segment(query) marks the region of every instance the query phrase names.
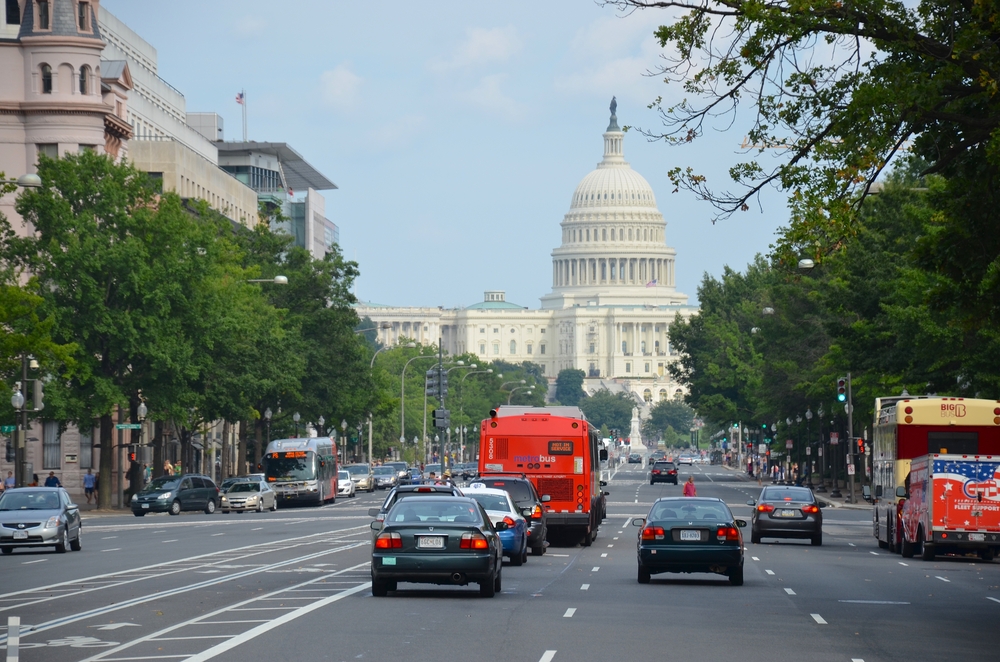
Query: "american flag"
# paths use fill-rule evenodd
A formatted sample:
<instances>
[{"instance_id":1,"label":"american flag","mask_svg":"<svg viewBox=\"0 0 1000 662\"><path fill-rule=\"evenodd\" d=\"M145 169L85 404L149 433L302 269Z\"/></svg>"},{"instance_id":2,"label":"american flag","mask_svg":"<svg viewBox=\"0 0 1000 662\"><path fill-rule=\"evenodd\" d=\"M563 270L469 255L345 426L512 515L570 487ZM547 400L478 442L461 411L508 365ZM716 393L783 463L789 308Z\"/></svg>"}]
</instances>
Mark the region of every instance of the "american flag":
<instances>
[{"instance_id":1,"label":"american flag","mask_svg":"<svg viewBox=\"0 0 1000 662\"><path fill-rule=\"evenodd\" d=\"M980 494L986 499L995 500L1000 496L1000 462L995 462L963 460L934 460L933 469L936 479L946 479L945 491L961 490L967 498L974 499Z\"/></svg>"},{"instance_id":2,"label":"american flag","mask_svg":"<svg viewBox=\"0 0 1000 662\"><path fill-rule=\"evenodd\" d=\"M243 105L245 100L245 96L243 92L242 91L236 95L236 102L241 105Z\"/></svg>"},{"instance_id":3,"label":"american flag","mask_svg":"<svg viewBox=\"0 0 1000 662\"><path fill-rule=\"evenodd\" d=\"M647 288L656 286L657 285L657 281L658 280L654 279L650 281L646 284L646 286Z\"/></svg>"}]
</instances>

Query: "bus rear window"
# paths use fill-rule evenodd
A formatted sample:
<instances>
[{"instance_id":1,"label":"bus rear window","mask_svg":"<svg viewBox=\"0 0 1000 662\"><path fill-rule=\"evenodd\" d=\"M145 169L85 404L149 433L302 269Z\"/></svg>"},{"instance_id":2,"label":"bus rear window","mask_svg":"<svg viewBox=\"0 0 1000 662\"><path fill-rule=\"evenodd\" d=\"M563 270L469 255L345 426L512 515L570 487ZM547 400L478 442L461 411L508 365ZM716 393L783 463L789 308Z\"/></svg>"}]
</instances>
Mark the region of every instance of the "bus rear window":
<instances>
[{"instance_id":1,"label":"bus rear window","mask_svg":"<svg viewBox=\"0 0 1000 662\"><path fill-rule=\"evenodd\" d=\"M548 441L548 455L572 455L574 451L574 442L570 441Z\"/></svg>"},{"instance_id":2,"label":"bus rear window","mask_svg":"<svg viewBox=\"0 0 1000 662\"><path fill-rule=\"evenodd\" d=\"M929 431L928 436L928 453L975 455L979 453L979 435L977 431L961 432L939 432Z\"/></svg>"}]
</instances>

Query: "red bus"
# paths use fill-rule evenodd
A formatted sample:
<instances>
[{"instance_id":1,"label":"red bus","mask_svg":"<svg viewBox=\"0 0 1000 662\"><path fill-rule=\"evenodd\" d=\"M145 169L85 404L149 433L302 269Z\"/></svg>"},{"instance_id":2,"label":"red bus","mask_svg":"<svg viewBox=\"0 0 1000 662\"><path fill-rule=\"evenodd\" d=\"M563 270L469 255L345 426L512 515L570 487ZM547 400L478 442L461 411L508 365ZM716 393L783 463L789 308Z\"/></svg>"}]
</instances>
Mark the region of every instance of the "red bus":
<instances>
[{"instance_id":1,"label":"red bus","mask_svg":"<svg viewBox=\"0 0 1000 662\"><path fill-rule=\"evenodd\" d=\"M586 547L596 538L599 525L606 515L606 502L600 478L600 461L607 459L607 450L601 449L598 431L589 424L578 407L532 407L502 406L490 412L491 418L482 421L478 470L483 477L492 474L522 474L531 480L540 496L550 498L544 505L549 534L580 535Z\"/></svg>"}]
</instances>

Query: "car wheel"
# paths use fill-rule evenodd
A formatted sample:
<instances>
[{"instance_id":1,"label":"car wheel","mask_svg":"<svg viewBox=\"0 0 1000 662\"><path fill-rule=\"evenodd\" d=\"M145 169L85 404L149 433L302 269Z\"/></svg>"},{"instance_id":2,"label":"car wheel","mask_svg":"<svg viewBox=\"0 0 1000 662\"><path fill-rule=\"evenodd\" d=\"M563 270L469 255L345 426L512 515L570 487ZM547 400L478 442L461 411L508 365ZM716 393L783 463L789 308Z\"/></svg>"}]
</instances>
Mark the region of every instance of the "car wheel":
<instances>
[{"instance_id":1,"label":"car wheel","mask_svg":"<svg viewBox=\"0 0 1000 662\"><path fill-rule=\"evenodd\" d=\"M904 533L901 542L901 556L904 558L912 558L914 555L914 544L907 540Z\"/></svg>"},{"instance_id":2,"label":"car wheel","mask_svg":"<svg viewBox=\"0 0 1000 662\"><path fill-rule=\"evenodd\" d=\"M751 542L754 544L760 544L761 540L761 536L759 532L752 528L751 533Z\"/></svg>"},{"instance_id":3,"label":"car wheel","mask_svg":"<svg viewBox=\"0 0 1000 662\"><path fill-rule=\"evenodd\" d=\"M491 598L495 596L496 592L494 579L486 579L479 583L479 591L481 597Z\"/></svg>"},{"instance_id":4,"label":"car wheel","mask_svg":"<svg viewBox=\"0 0 1000 662\"><path fill-rule=\"evenodd\" d=\"M651 574L648 568L641 564L638 565L637 578L638 583L643 584L649 584L651 580Z\"/></svg>"},{"instance_id":5,"label":"car wheel","mask_svg":"<svg viewBox=\"0 0 1000 662\"><path fill-rule=\"evenodd\" d=\"M175 516L179 515L181 511L181 505L180 501L175 499L171 504L169 511L169 515Z\"/></svg>"},{"instance_id":6,"label":"car wheel","mask_svg":"<svg viewBox=\"0 0 1000 662\"><path fill-rule=\"evenodd\" d=\"M276 512L278 508L278 503L276 497L275 497L272 502L271 509L270 507L271 512Z\"/></svg>"},{"instance_id":7,"label":"car wheel","mask_svg":"<svg viewBox=\"0 0 1000 662\"><path fill-rule=\"evenodd\" d=\"M371 592L374 597L386 597L388 592L388 583L384 580L377 580L373 578L371 585Z\"/></svg>"},{"instance_id":8,"label":"car wheel","mask_svg":"<svg viewBox=\"0 0 1000 662\"><path fill-rule=\"evenodd\" d=\"M527 562L528 558L528 551L527 542L525 542L525 545L522 551L522 564Z\"/></svg>"},{"instance_id":9,"label":"car wheel","mask_svg":"<svg viewBox=\"0 0 1000 662\"><path fill-rule=\"evenodd\" d=\"M822 531L811 538L811 542L812 546L822 546Z\"/></svg>"},{"instance_id":10,"label":"car wheel","mask_svg":"<svg viewBox=\"0 0 1000 662\"><path fill-rule=\"evenodd\" d=\"M141 517L145 516L146 513L142 511L133 511L134 516L137 517Z\"/></svg>"},{"instance_id":11,"label":"car wheel","mask_svg":"<svg viewBox=\"0 0 1000 662\"><path fill-rule=\"evenodd\" d=\"M502 563L498 563L496 573L493 584L494 590L496 592L500 592L502 589Z\"/></svg>"},{"instance_id":12,"label":"car wheel","mask_svg":"<svg viewBox=\"0 0 1000 662\"><path fill-rule=\"evenodd\" d=\"M513 566L521 566L524 560L524 556L522 552L518 552L510 554L510 564Z\"/></svg>"},{"instance_id":13,"label":"car wheel","mask_svg":"<svg viewBox=\"0 0 1000 662\"><path fill-rule=\"evenodd\" d=\"M653 480L650 480L650 484L651 486L655 484Z\"/></svg>"},{"instance_id":14,"label":"car wheel","mask_svg":"<svg viewBox=\"0 0 1000 662\"><path fill-rule=\"evenodd\" d=\"M995 550L992 548L988 548L980 551L979 554L980 559L986 562L991 562L995 557Z\"/></svg>"},{"instance_id":15,"label":"car wheel","mask_svg":"<svg viewBox=\"0 0 1000 662\"><path fill-rule=\"evenodd\" d=\"M56 553L65 553L70 547L68 532L64 530L60 537L59 542L55 545L55 549Z\"/></svg>"},{"instance_id":16,"label":"car wheel","mask_svg":"<svg viewBox=\"0 0 1000 662\"><path fill-rule=\"evenodd\" d=\"M744 570L742 566L738 566L740 567L733 568L727 573L729 578L730 584L734 586L742 586L744 583Z\"/></svg>"},{"instance_id":17,"label":"car wheel","mask_svg":"<svg viewBox=\"0 0 1000 662\"><path fill-rule=\"evenodd\" d=\"M545 553L545 549L544 544L531 548L531 554L537 556L541 556Z\"/></svg>"},{"instance_id":18,"label":"car wheel","mask_svg":"<svg viewBox=\"0 0 1000 662\"><path fill-rule=\"evenodd\" d=\"M921 547L921 559L925 561L933 561L936 555L934 545L923 540L922 535L919 540Z\"/></svg>"},{"instance_id":19,"label":"car wheel","mask_svg":"<svg viewBox=\"0 0 1000 662\"><path fill-rule=\"evenodd\" d=\"M878 544L879 548L884 549L888 549L890 544L886 541L878 540Z\"/></svg>"},{"instance_id":20,"label":"car wheel","mask_svg":"<svg viewBox=\"0 0 1000 662\"><path fill-rule=\"evenodd\" d=\"M81 551L82 547L82 527L80 527L77 534L76 538L70 541L70 547L72 551Z\"/></svg>"},{"instance_id":21,"label":"car wheel","mask_svg":"<svg viewBox=\"0 0 1000 662\"><path fill-rule=\"evenodd\" d=\"M215 513L216 509L216 504L214 500L210 498L207 503L204 512L210 515Z\"/></svg>"},{"instance_id":22,"label":"car wheel","mask_svg":"<svg viewBox=\"0 0 1000 662\"><path fill-rule=\"evenodd\" d=\"M263 502L264 501L260 500L257 505L256 512L261 513L264 511Z\"/></svg>"},{"instance_id":23,"label":"car wheel","mask_svg":"<svg viewBox=\"0 0 1000 662\"><path fill-rule=\"evenodd\" d=\"M8 555L13 553L13 548L11 547L4 547L0 548L0 553L7 555Z\"/></svg>"}]
</instances>

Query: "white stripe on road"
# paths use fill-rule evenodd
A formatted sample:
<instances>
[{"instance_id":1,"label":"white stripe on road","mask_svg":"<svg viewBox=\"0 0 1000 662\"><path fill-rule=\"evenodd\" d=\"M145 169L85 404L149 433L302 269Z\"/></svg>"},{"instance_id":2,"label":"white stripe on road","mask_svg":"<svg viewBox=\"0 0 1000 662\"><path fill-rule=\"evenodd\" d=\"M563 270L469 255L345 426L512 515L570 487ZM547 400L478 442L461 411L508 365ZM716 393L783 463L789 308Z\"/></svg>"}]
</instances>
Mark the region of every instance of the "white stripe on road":
<instances>
[{"instance_id":1,"label":"white stripe on road","mask_svg":"<svg viewBox=\"0 0 1000 662\"><path fill-rule=\"evenodd\" d=\"M773 576L775 574L773 570L765 569L766 574Z\"/></svg>"},{"instance_id":2,"label":"white stripe on road","mask_svg":"<svg viewBox=\"0 0 1000 662\"><path fill-rule=\"evenodd\" d=\"M853 543L848 543L850 547L855 547L857 546Z\"/></svg>"},{"instance_id":3,"label":"white stripe on road","mask_svg":"<svg viewBox=\"0 0 1000 662\"><path fill-rule=\"evenodd\" d=\"M601 556L603 558L605 558L609 555L606 553L602 553Z\"/></svg>"},{"instance_id":4,"label":"white stripe on road","mask_svg":"<svg viewBox=\"0 0 1000 662\"><path fill-rule=\"evenodd\" d=\"M934 576L938 579L944 582L949 583L950 583L950 580L940 576Z\"/></svg>"},{"instance_id":5,"label":"white stripe on road","mask_svg":"<svg viewBox=\"0 0 1000 662\"><path fill-rule=\"evenodd\" d=\"M852 658L851 662L864 662L864 659L860 658Z\"/></svg>"},{"instance_id":6,"label":"white stripe on road","mask_svg":"<svg viewBox=\"0 0 1000 662\"><path fill-rule=\"evenodd\" d=\"M615 546L612 544L608 544L607 546L608 548L612 548Z\"/></svg>"},{"instance_id":7,"label":"white stripe on road","mask_svg":"<svg viewBox=\"0 0 1000 662\"><path fill-rule=\"evenodd\" d=\"M579 590L589 590L590 584L589 584L586 583L581 585L581 589Z\"/></svg>"},{"instance_id":8,"label":"white stripe on road","mask_svg":"<svg viewBox=\"0 0 1000 662\"><path fill-rule=\"evenodd\" d=\"M818 614L813 613L815 614L811 614L811 616L817 624L827 624L827 622Z\"/></svg>"},{"instance_id":9,"label":"white stripe on road","mask_svg":"<svg viewBox=\"0 0 1000 662\"><path fill-rule=\"evenodd\" d=\"M785 588L784 591L789 595L796 595L795 591L790 588Z\"/></svg>"},{"instance_id":10,"label":"white stripe on road","mask_svg":"<svg viewBox=\"0 0 1000 662\"><path fill-rule=\"evenodd\" d=\"M761 559L757 558L759 557L753 556L750 558L754 561L758 561Z\"/></svg>"},{"instance_id":11,"label":"white stripe on road","mask_svg":"<svg viewBox=\"0 0 1000 662\"><path fill-rule=\"evenodd\" d=\"M592 570L592 572L596 572L599 571L599 567L593 567Z\"/></svg>"},{"instance_id":12,"label":"white stripe on road","mask_svg":"<svg viewBox=\"0 0 1000 662\"><path fill-rule=\"evenodd\" d=\"M999 599L992 597L987 597L986 599L999 603L1000 603L1000 599Z\"/></svg>"},{"instance_id":13,"label":"white stripe on road","mask_svg":"<svg viewBox=\"0 0 1000 662\"><path fill-rule=\"evenodd\" d=\"M876 552L872 551L868 552L873 555L880 555Z\"/></svg>"},{"instance_id":14,"label":"white stripe on road","mask_svg":"<svg viewBox=\"0 0 1000 662\"><path fill-rule=\"evenodd\" d=\"M557 651L555 650L546 650L542 656L539 660L539 662L551 662L554 658Z\"/></svg>"},{"instance_id":15,"label":"white stripe on road","mask_svg":"<svg viewBox=\"0 0 1000 662\"><path fill-rule=\"evenodd\" d=\"M103 552L119 551L122 549L120 548L109 548L111 549L100 550Z\"/></svg>"},{"instance_id":16,"label":"white stripe on road","mask_svg":"<svg viewBox=\"0 0 1000 662\"><path fill-rule=\"evenodd\" d=\"M40 559L36 560L24 562L21 564L31 564L43 562L47 561L47 559Z\"/></svg>"},{"instance_id":17,"label":"white stripe on road","mask_svg":"<svg viewBox=\"0 0 1000 662\"><path fill-rule=\"evenodd\" d=\"M898 562L900 565L908 567L908 564L903 562Z\"/></svg>"},{"instance_id":18,"label":"white stripe on road","mask_svg":"<svg viewBox=\"0 0 1000 662\"><path fill-rule=\"evenodd\" d=\"M576 608L567 608L566 612L563 615L564 618L571 618L574 614L576 610Z\"/></svg>"},{"instance_id":19,"label":"white stripe on road","mask_svg":"<svg viewBox=\"0 0 1000 662\"><path fill-rule=\"evenodd\" d=\"M169 543L176 542L179 540L177 539L173 539L169 540L165 540L161 542L163 543Z\"/></svg>"}]
</instances>

